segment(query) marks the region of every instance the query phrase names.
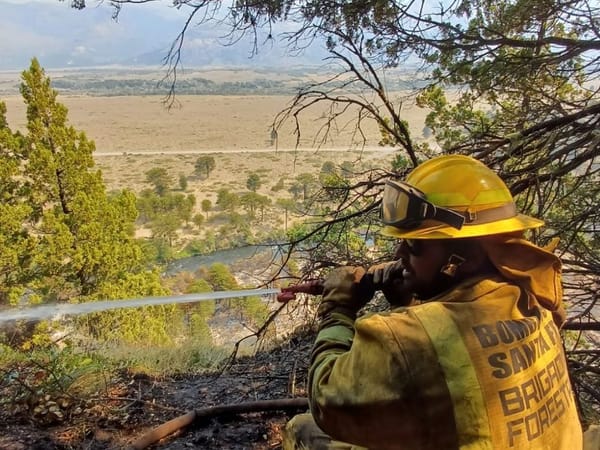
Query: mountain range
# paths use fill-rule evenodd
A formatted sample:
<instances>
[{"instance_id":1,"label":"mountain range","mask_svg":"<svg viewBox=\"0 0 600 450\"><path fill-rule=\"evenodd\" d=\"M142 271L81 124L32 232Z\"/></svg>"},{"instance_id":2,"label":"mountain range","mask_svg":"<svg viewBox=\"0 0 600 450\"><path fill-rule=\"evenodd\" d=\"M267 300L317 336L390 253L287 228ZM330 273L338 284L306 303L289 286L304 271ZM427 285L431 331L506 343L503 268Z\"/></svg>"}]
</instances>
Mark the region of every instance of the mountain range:
<instances>
[{"instance_id":1,"label":"mountain range","mask_svg":"<svg viewBox=\"0 0 600 450\"><path fill-rule=\"evenodd\" d=\"M117 18L113 18L114 9L106 3L88 4L84 10L77 10L70 7L68 3L57 0L0 0L0 70L22 70L27 68L32 58L37 57L43 67L48 69L107 66L112 65L129 66L158 66L162 65L171 45L182 30L189 11L184 7L178 9L162 4L146 3L139 5L124 5ZM182 52L182 64L187 67L233 67L246 66L278 68L304 64L318 65L326 55L322 45L314 44L299 55L288 55L283 45L277 39L269 41L263 36L258 36L259 45L258 52L254 55L252 36L243 37L234 44L228 46L227 25L209 23L198 26L191 26L186 35Z\"/></svg>"}]
</instances>

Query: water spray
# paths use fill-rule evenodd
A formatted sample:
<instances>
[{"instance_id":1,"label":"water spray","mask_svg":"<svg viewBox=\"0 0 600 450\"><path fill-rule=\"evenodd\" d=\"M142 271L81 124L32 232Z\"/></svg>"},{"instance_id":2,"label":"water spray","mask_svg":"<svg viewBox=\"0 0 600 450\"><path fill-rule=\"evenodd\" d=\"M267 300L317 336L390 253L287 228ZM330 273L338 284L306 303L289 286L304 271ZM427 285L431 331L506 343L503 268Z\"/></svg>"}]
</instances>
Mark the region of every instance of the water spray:
<instances>
[{"instance_id":1,"label":"water spray","mask_svg":"<svg viewBox=\"0 0 600 450\"><path fill-rule=\"evenodd\" d=\"M281 289L272 288L220 291L172 296L148 297L128 299L112 300L74 304L63 303L22 308L12 308L0 312L0 323L18 320L40 320L69 315L78 315L111 310L147 306L155 306L169 304L194 303L198 302L232 298L239 298L255 296L263 296L277 294L277 301L284 303L294 299L297 293L303 293L311 295L320 295L322 291L321 281L315 280L309 282L287 287Z\"/></svg>"}]
</instances>

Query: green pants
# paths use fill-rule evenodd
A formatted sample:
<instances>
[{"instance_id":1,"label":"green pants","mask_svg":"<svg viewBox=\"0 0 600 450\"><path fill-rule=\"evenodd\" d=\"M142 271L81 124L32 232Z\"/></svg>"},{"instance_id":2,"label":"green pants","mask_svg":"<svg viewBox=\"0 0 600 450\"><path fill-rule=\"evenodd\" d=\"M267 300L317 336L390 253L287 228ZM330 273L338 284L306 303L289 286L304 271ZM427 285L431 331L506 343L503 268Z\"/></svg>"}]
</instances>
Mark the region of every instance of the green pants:
<instances>
[{"instance_id":1,"label":"green pants","mask_svg":"<svg viewBox=\"0 0 600 450\"><path fill-rule=\"evenodd\" d=\"M343 442L334 440L326 434L318 427L310 413L295 415L287 424L283 432L283 450L358 450L365 449ZM600 450L600 425L592 425L584 434L584 450Z\"/></svg>"},{"instance_id":2,"label":"green pants","mask_svg":"<svg viewBox=\"0 0 600 450\"><path fill-rule=\"evenodd\" d=\"M600 450L600 425L591 425L588 429L584 434L584 450Z\"/></svg>"}]
</instances>

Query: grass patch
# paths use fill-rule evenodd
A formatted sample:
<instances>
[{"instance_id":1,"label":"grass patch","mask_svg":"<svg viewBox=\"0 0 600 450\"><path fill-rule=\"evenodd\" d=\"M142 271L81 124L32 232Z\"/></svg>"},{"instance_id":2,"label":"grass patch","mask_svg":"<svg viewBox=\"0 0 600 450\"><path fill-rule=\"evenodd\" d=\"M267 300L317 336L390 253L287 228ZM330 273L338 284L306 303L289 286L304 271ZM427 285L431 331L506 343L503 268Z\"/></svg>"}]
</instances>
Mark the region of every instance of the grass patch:
<instances>
[{"instance_id":1,"label":"grass patch","mask_svg":"<svg viewBox=\"0 0 600 450\"><path fill-rule=\"evenodd\" d=\"M164 348L129 346L122 345L116 348L106 348L103 352L106 358L112 360L115 365L121 365L136 373L144 373L150 376L163 376L184 373L188 374L205 372L216 369L229 356L230 351L222 348L201 344L192 340L187 340L175 347Z\"/></svg>"}]
</instances>

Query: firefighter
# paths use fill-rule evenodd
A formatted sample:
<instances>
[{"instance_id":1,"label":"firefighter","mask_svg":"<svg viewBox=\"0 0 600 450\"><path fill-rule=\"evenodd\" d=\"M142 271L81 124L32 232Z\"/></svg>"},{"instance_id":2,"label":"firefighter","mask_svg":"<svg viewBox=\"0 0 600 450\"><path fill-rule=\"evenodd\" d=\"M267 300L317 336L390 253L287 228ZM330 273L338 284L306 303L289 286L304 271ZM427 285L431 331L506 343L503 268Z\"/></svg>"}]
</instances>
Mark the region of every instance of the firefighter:
<instances>
[{"instance_id":1,"label":"firefighter","mask_svg":"<svg viewBox=\"0 0 600 450\"><path fill-rule=\"evenodd\" d=\"M284 430L284 449L569 449L582 449L582 431L570 383L559 329L564 321L559 259L547 248L538 247L524 238L524 231L543 226L543 221L518 213L511 194L497 174L473 158L456 155L435 157L414 169L404 182L388 180L383 191L381 217L386 235L399 238L398 261L372 268L346 267L335 269L325 281L319 311L320 327L311 355L308 384L310 413L293 417ZM357 319L357 313L373 296L380 289L393 307L389 312L368 314Z\"/></svg>"}]
</instances>

